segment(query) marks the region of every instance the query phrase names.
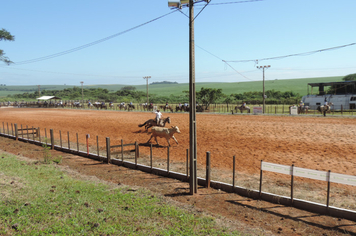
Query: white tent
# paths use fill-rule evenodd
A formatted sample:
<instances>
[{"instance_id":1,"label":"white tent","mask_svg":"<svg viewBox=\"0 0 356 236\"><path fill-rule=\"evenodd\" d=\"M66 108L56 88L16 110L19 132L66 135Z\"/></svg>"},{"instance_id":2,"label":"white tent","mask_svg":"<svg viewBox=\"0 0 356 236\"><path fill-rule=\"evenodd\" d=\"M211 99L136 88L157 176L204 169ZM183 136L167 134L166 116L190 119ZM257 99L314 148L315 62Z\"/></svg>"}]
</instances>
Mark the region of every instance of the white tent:
<instances>
[{"instance_id":1,"label":"white tent","mask_svg":"<svg viewBox=\"0 0 356 236\"><path fill-rule=\"evenodd\" d=\"M36 99L39 100L46 100L57 99L61 99L61 98L54 96L43 96L39 98Z\"/></svg>"}]
</instances>

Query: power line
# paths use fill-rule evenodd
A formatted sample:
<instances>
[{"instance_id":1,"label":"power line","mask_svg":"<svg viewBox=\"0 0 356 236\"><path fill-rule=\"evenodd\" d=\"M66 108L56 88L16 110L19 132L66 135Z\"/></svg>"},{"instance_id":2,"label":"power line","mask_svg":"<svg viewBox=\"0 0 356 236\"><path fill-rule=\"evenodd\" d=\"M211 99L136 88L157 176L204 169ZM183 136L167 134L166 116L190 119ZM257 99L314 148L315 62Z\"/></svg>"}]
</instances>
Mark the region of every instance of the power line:
<instances>
[{"instance_id":1,"label":"power line","mask_svg":"<svg viewBox=\"0 0 356 236\"><path fill-rule=\"evenodd\" d=\"M151 20L139 25L126 30L118 33L99 40L90 43L71 49L61 52L42 57L37 58L18 62L13 64L17 65L20 65L32 63L50 59L64 55L77 51L84 49L103 42L124 34L148 24L160 19L177 11L178 10L176 10Z\"/></svg>"},{"instance_id":2,"label":"power line","mask_svg":"<svg viewBox=\"0 0 356 236\"><path fill-rule=\"evenodd\" d=\"M248 0L244 1L240 1L230 2L216 3L212 3L209 5L219 5L234 4L247 3L254 2L265 1L263 0Z\"/></svg>"},{"instance_id":3,"label":"power line","mask_svg":"<svg viewBox=\"0 0 356 236\"><path fill-rule=\"evenodd\" d=\"M240 63L241 62L255 62L257 65L259 61L270 60L282 59L290 57L299 56L306 56L311 55L317 53L333 50L341 49L342 48L356 45L356 43L350 43L352 44L348 44L334 47L322 49L317 50L308 52L294 54L284 55L286 56L281 56L266 58L259 59L245 60L226 61L224 61L225 63L228 62Z\"/></svg>"}]
</instances>

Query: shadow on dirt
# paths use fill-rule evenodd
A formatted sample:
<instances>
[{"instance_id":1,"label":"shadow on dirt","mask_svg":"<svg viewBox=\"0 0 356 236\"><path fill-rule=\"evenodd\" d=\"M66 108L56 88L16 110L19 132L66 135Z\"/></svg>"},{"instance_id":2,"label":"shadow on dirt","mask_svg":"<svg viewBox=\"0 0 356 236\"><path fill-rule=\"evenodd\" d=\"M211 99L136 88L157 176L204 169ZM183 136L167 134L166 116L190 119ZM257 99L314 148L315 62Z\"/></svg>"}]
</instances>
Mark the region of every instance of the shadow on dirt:
<instances>
[{"instance_id":1,"label":"shadow on dirt","mask_svg":"<svg viewBox=\"0 0 356 236\"><path fill-rule=\"evenodd\" d=\"M340 227L347 226L355 226L356 224L342 225L340 225L336 227L330 227L305 220L301 219L303 218L318 217L322 216L318 214L311 215L313 216L309 216L303 217L305 216L294 217L284 214L272 211L271 209L282 208L282 207L286 208L288 207L282 206L266 208L262 208L251 206L247 204L240 203L239 201L233 200L226 200L226 202L237 205L260 211L262 211L283 218L292 220L298 222L302 222L306 224L326 230L337 231L341 233L347 233L347 234L356 236L356 232L354 232L348 231L344 229L340 229Z\"/></svg>"}]
</instances>

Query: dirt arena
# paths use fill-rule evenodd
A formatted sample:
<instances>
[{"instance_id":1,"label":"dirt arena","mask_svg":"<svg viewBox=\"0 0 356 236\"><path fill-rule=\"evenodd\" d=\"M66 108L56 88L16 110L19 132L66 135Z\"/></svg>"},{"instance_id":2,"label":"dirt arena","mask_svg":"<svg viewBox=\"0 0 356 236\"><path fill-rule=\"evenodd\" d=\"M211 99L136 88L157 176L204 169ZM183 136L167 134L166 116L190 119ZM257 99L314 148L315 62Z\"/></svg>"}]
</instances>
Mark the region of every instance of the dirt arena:
<instances>
[{"instance_id":1,"label":"dirt arena","mask_svg":"<svg viewBox=\"0 0 356 236\"><path fill-rule=\"evenodd\" d=\"M228 173L231 177L232 157L236 155L236 168L239 173L258 176L260 168L260 160L285 165L293 164L298 167L335 172L352 175L356 174L354 157L356 152L356 147L353 143L356 132L356 118L311 116L283 116L198 114L197 121L198 163L204 165L206 152L211 151L213 171L219 168L219 176ZM356 235L356 222L316 214L289 207L243 197L233 193L229 194L222 191L200 187L198 193L192 196L187 194L189 187L187 183L148 174L114 165L105 165L90 159L54 151L53 155L63 155L63 164L83 174L100 178L115 183L144 187L182 204L208 212L214 216L227 217L222 221L250 235ZM0 126L5 123L41 127L41 137L45 128L54 130L55 138L59 139L59 130L61 130L63 140L68 140L66 135L69 130L71 142L75 142L77 132L81 143L85 144L85 134L90 134L90 144L96 147L96 136L99 136L99 143L105 151L105 137L111 137L111 145L120 144L122 138L126 144L136 141L144 144L150 137L144 129L137 126L148 119L153 118L154 114L150 112L132 112L56 109L32 109L0 108ZM163 113L165 117L169 116L172 121L171 125L178 126L182 134L175 135L180 145L175 144L173 140L170 152L171 162L185 161L186 150L189 146L189 113ZM0 150L41 160L41 149L34 145L5 138L0 138ZM355 194L350 185L350 190L335 189L332 195L332 204L339 202L355 207L354 198ZM321 197L321 203L325 204L326 183L320 180L321 192L315 192L307 185L305 190L314 196ZM286 184L280 180L282 174L278 174L270 185L285 188L288 196L288 182L291 176L285 176ZM154 156L166 157L166 148L154 149ZM159 138L160 144L167 145L165 140ZM140 146L140 153L149 151ZM346 198L335 197L336 192Z\"/></svg>"},{"instance_id":2,"label":"dirt arena","mask_svg":"<svg viewBox=\"0 0 356 236\"><path fill-rule=\"evenodd\" d=\"M205 154L208 150L211 154L213 168L232 169L232 157L236 155L237 171L250 174L259 172L260 160L275 163L325 171L329 170L343 174L356 175L356 162L354 158L356 151L355 139L356 131L356 119L350 118L312 116L274 116L252 115L231 115L205 114L197 113L197 136L198 158L199 164L205 164ZM146 143L150 136L143 128L139 128L138 124L144 123L147 119L154 118L154 114L149 112L127 112L96 110L42 109L0 109L0 123L5 122L32 127L40 127L44 136L44 128L54 130L55 138L59 139L59 130L61 130L63 140L67 140L66 133L70 131L71 141L75 142L75 133L79 133L79 141L85 144L85 134L91 134L90 144L96 146L96 136L99 136L99 145L105 148L105 138L110 137L111 145L120 144L122 138L127 143L137 142ZM186 157L186 150L189 146L189 113L163 113L164 118L169 116L172 121L170 125L179 127L181 133L175 135L179 143L178 145L172 140L170 154L172 161L184 161ZM154 155L165 156L166 149L155 150ZM161 145L167 145L166 139L158 139Z\"/></svg>"}]
</instances>

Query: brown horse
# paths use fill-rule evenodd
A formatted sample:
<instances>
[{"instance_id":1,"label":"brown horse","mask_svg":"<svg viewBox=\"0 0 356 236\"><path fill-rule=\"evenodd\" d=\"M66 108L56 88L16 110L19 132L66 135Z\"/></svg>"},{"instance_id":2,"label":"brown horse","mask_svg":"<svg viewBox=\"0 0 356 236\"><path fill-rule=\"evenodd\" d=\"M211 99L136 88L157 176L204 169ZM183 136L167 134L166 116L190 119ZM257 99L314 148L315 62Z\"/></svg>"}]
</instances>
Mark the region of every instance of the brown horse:
<instances>
[{"instance_id":1,"label":"brown horse","mask_svg":"<svg viewBox=\"0 0 356 236\"><path fill-rule=\"evenodd\" d=\"M182 107L176 106L176 112L181 111L185 112L189 112L190 110L189 109L189 105L187 106L182 106L184 105L180 106Z\"/></svg>"},{"instance_id":2,"label":"brown horse","mask_svg":"<svg viewBox=\"0 0 356 236\"><path fill-rule=\"evenodd\" d=\"M122 109L126 109L126 106L123 104L117 104L117 108L121 110Z\"/></svg>"},{"instance_id":3,"label":"brown horse","mask_svg":"<svg viewBox=\"0 0 356 236\"><path fill-rule=\"evenodd\" d=\"M247 113L250 113L250 108L248 106L244 106L240 105L242 106L236 106L235 109L236 113L238 109L239 111L240 109L240 111L242 114L244 110L247 110Z\"/></svg>"},{"instance_id":4,"label":"brown horse","mask_svg":"<svg viewBox=\"0 0 356 236\"><path fill-rule=\"evenodd\" d=\"M309 106L299 106L298 109L298 114L305 114L303 113L307 114L309 109Z\"/></svg>"},{"instance_id":5,"label":"brown horse","mask_svg":"<svg viewBox=\"0 0 356 236\"><path fill-rule=\"evenodd\" d=\"M146 104L142 105L143 109L148 111L153 110L153 105L149 104L150 105L144 105Z\"/></svg>"},{"instance_id":6,"label":"brown horse","mask_svg":"<svg viewBox=\"0 0 356 236\"><path fill-rule=\"evenodd\" d=\"M153 126L157 126L164 127L167 122L170 124L171 120L170 121L170 117L165 118L160 120L160 125L156 125L158 124L156 123L155 119L150 119L145 122L145 123L138 125L138 127L146 126L144 127L146 128L144 129L149 130L147 129Z\"/></svg>"},{"instance_id":7,"label":"brown horse","mask_svg":"<svg viewBox=\"0 0 356 236\"><path fill-rule=\"evenodd\" d=\"M171 111L173 114L173 108L172 107L168 105L169 106L163 105L165 106L160 105L162 106L159 106L159 108L164 110L165 112L166 110L166 109Z\"/></svg>"},{"instance_id":8,"label":"brown horse","mask_svg":"<svg viewBox=\"0 0 356 236\"><path fill-rule=\"evenodd\" d=\"M128 103L127 108L129 111L135 109L135 106L133 104L129 104Z\"/></svg>"}]
</instances>

